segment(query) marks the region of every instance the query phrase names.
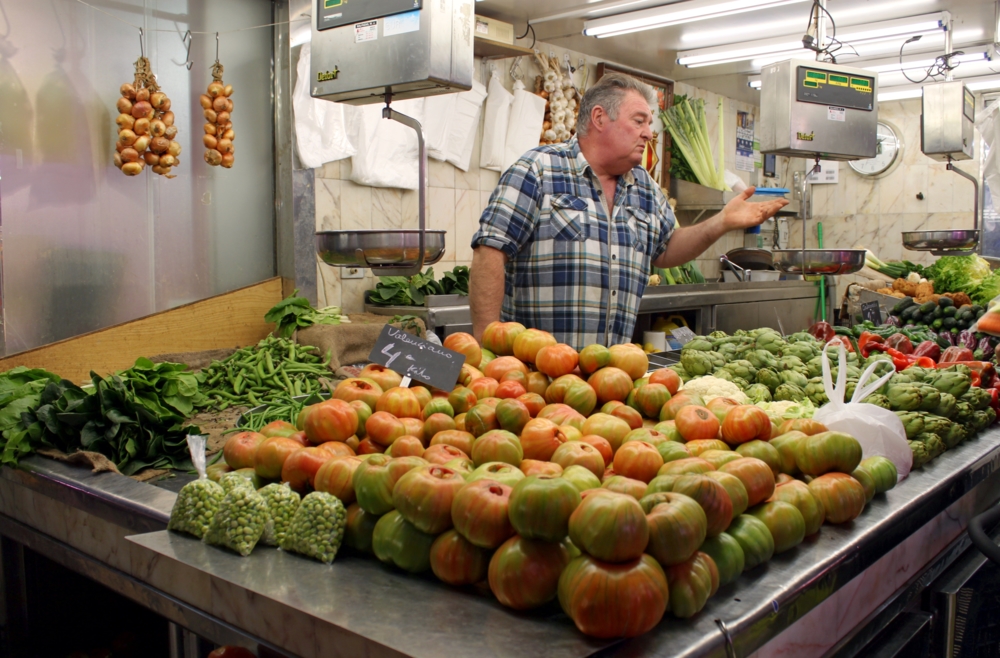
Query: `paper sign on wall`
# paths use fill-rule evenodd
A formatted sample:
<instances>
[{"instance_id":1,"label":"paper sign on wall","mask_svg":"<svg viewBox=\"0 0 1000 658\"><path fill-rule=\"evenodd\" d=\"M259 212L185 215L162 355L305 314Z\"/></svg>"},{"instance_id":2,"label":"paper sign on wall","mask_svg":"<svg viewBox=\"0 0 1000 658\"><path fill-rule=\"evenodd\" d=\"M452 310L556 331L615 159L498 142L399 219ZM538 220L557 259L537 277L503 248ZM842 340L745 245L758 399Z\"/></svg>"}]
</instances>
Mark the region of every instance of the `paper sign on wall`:
<instances>
[{"instance_id":1,"label":"paper sign on wall","mask_svg":"<svg viewBox=\"0 0 1000 658\"><path fill-rule=\"evenodd\" d=\"M754 115L748 112L738 111L736 115L736 167L737 171L743 171L752 172L754 169Z\"/></svg>"},{"instance_id":2,"label":"paper sign on wall","mask_svg":"<svg viewBox=\"0 0 1000 658\"><path fill-rule=\"evenodd\" d=\"M835 161L824 161L822 159L819 163L820 168L818 172L814 171L807 176L807 181L812 184L835 184L839 182L839 162Z\"/></svg>"}]
</instances>

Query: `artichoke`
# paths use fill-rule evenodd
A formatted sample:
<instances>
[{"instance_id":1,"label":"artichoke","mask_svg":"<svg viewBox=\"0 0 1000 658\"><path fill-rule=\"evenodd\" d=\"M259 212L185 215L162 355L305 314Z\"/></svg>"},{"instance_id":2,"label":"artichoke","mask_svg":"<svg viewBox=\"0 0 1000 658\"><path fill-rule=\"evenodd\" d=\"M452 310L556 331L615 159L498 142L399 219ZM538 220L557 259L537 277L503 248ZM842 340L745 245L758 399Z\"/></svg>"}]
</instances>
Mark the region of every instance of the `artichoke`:
<instances>
[{"instance_id":1,"label":"artichoke","mask_svg":"<svg viewBox=\"0 0 1000 658\"><path fill-rule=\"evenodd\" d=\"M755 349L748 352L745 358L756 368L775 368L777 365L777 360L773 354L765 350Z\"/></svg>"},{"instance_id":2,"label":"artichoke","mask_svg":"<svg viewBox=\"0 0 1000 658\"><path fill-rule=\"evenodd\" d=\"M714 369L725 365L725 361L723 357L717 353L709 351L691 350L683 350L681 354L681 364L688 373L694 377L706 375L712 372Z\"/></svg>"},{"instance_id":3,"label":"artichoke","mask_svg":"<svg viewBox=\"0 0 1000 658\"><path fill-rule=\"evenodd\" d=\"M898 385L890 385L887 390L886 394L890 402L892 409L898 411L915 411L920 408L923 400L919 386L915 384L902 384Z\"/></svg>"},{"instance_id":4,"label":"artichoke","mask_svg":"<svg viewBox=\"0 0 1000 658\"><path fill-rule=\"evenodd\" d=\"M910 411L896 411L896 413L902 423L908 439L912 439L924 431L925 422L923 415Z\"/></svg>"},{"instance_id":5,"label":"artichoke","mask_svg":"<svg viewBox=\"0 0 1000 658\"><path fill-rule=\"evenodd\" d=\"M806 366L804 361L798 357L793 355L786 355L778 360L778 368L784 370L793 370L804 373L806 372Z\"/></svg>"},{"instance_id":6,"label":"artichoke","mask_svg":"<svg viewBox=\"0 0 1000 658\"><path fill-rule=\"evenodd\" d=\"M710 351L714 348L711 342L703 338L695 338L684 345L682 349L682 353L686 351Z\"/></svg>"},{"instance_id":7,"label":"artichoke","mask_svg":"<svg viewBox=\"0 0 1000 658\"><path fill-rule=\"evenodd\" d=\"M732 383L739 387L741 391L745 391L747 389L751 386L750 382L740 377L733 377Z\"/></svg>"},{"instance_id":8,"label":"artichoke","mask_svg":"<svg viewBox=\"0 0 1000 658\"><path fill-rule=\"evenodd\" d=\"M783 370L778 373L782 383L787 383L794 384L803 389L808 383L808 378L804 375L794 370Z\"/></svg>"},{"instance_id":9,"label":"artichoke","mask_svg":"<svg viewBox=\"0 0 1000 658\"><path fill-rule=\"evenodd\" d=\"M725 343L717 347L716 351L721 355L728 360L736 360L740 358L741 353L741 349L740 345L733 343Z\"/></svg>"},{"instance_id":10,"label":"artichoke","mask_svg":"<svg viewBox=\"0 0 1000 658\"><path fill-rule=\"evenodd\" d=\"M711 375L717 378L732 382L736 377L732 373L732 372L724 368L719 368Z\"/></svg>"},{"instance_id":11,"label":"artichoke","mask_svg":"<svg viewBox=\"0 0 1000 658\"><path fill-rule=\"evenodd\" d=\"M919 407L920 411L932 411L937 407L940 402L940 392L935 387L925 384L914 384L919 389L922 400Z\"/></svg>"},{"instance_id":12,"label":"artichoke","mask_svg":"<svg viewBox=\"0 0 1000 658\"><path fill-rule=\"evenodd\" d=\"M844 396L845 402L851 402L855 393L857 385L857 379L848 379L845 385L845 392Z\"/></svg>"},{"instance_id":13,"label":"artichoke","mask_svg":"<svg viewBox=\"0 0 1000 658\"><path fill-rule=\"evenodd\" d=\"M784 383L777 387L774 393L774 399L781 401L789 401L800 402L806 397L804 391L798 386L794 384Z\"/></svg>"},{"instance_id":14,"label":"artichoke","mask_svg":"<svg viewBox=\"0 0 1000 658\"><path fill-rule=\"evenodd\" d=\"M889 400L885 395L876 393L868 396L862 402L875 405L884 409L892 409Z\"/></svg>"},{"instance_id":15,"label":"artichoke","mask_svg":"<svg viewBox=\"0 0 1000 658\"><path fill-rule=\"evenodd\" d=\"M962 424L971 423L973 420L973 416L974 410L972 405L965 401L959 400L955 406L955 414L951 417L954 421Z\"/></svg>"},{"instance_id":16,"label":"artichoke","mask_svg":"<svg viewBox=\"0 0 1000 658\"><path fill-rule=\"evenodd\" d=\"M931 459L938 457L946 451L947 447L941 438L937 434L924 432L916 436L914 440L922 443L926 446Z\"/></svg>"},{"instance_id":17,"label":"artichoke","mask_svg":"<svg viewBox=\"0 0 1000 658\"><path fill-rule=\"evenodd\" d=\"M823 356L819 355L806 362L807 373L806 371L807 376L811 378L822 376L822 366Z\"/></svg>"},{"instance_id":18,"label":"artichoke","mask_svg":"<svg viewBox=\"0 0 1000 658\"><path fill-rule=\"evenodd\" d=\"M691 376L681 364L675 364L667 367L672 370L680 377L683 382L688 382L691 378Z\"/></svg>"},{"instance_id":19,"label":"artichoke","mask_svg":"<svg viewBox=\"0 0 1000 658\"><path fill-rule=\"evenodd\" d=\"M885 361L891 364L893 363L890 355L880 352L872 352L863 362L863 367L868 367L872 362L879 361Z\"/></svg>"},{"instance_id":20,"label":"artichoke","mask_svg":"<svg viewBox=\"0 0 1000 658\"><path fill-rule=\"evenodd\" d=\"M772 331L765 331L757 336L755 345L758 350L765 350L775 355L780 354L782 350L787 343L780 335Z\"/></svg>"},{"instance_id":21,"label":"artichoke","mask_svg":"<svg viewBox=\"0 0 1000 658\"><path fill-rule=\"evenodd\" d=\"M744 337L748 336L749 335L747 331L745 330L740 329L735 331L734 332L733 336Z\"/></svg>"},{"instance_id":22,"label":"artichoke","mask_svg":"<svg viewBox=\"0 0 1000 658\"><path fill-rule=\"evenodd\" d=\"M945 434L938 434L949 449L954 448L967 438L968 435L962 425L951 422Z\"/></svg>"},{"instance_id":23,"label":"artichoke","mask_svg":"<svg viewBox=\"0 0 1000 658\"><path fill-rule=\"evenodd\" d=\"M988 409L982 410L973 411L973 425L977 432L984 430L992 424L995 419L995 414L992 409Z\"/></svg>"},{"instance_id":24,"label":"artichoke","mask_svg":"<svg viewBox=\"0 0 1000 658\"><path fill-rule=\"evenodd\" d=\"M945 418L931 414L923 414L924 426L923 433L936 434L943 437L946 434L953 423L949 420Z\"/></svg>"},{"instance_id":25,"label":"artichoke","mask_svg":"<svg viewBox=\"0 0 1000 658\"><path fill-rule=\"evenodd\" d=\"M913 382L930 384L936 375L937 371L933 369L927 369L915 366L911 366L904 371L910 377Z\"/></svg>"},{"instance_id":26,"label":"artichoke","mask_svg":"<svg viewBox=\"0 0 1000 658\"><path fill-rule=\"evenodd\" d=\"M811 344L803 342L791 342L783 348L782 353L785 358L790 357L794 357L800 360L804 364L816 356L819 352L813 348Z\"/></svg>"},{"instance_id":27,"label":"artichoke","mask_svg":"<svg viewBox=\"0 0 1000 658\"><path fill-rule=\"evenodd\" d=\"M829 402L829 400L825 392L825 388L821 378L812 378L803 391L808 399L816 406L821 406Z\"/></svg>"},{"instance_id":28,"label":"artichoke","mask_svg":"<svg viewBox=\"0 0 1000 658\"><path fill-rule=\"evenodd\" d=\"M763 368L758 370L755 379L756 383L762 384L768 387L772 394L783 382L777 372L769 368Z\"/></svg>"},{"instance_id":29,"label":"artichoke","mask_svg":"<svg viewBox=\"0 0 1000 658\"><path fill-rule=\"evenodd\" d=\"M992 399L991 395L987 390L977 387L971 387L966 393L961 396L961 400L970 404L974 410L983 410L989 407Z\"/></svg>"},{"instance_id":30,"label":"artichoke","mask_svg":"<svg viewBox=\"0 0 1000 658\"><path fill-rule=\"evenodd\" d=\"M902 372L898 372L892 376L889 380L888 385L904 384L911 384L916 382L916 380L908 374L908 371L904 371Z\"/></svg>"},{"instance_id":31,"label":"artichoke","mask_svg":"<svg viewBox=\"0 0 1000 658\"><path fill-rule=\"evenodd\" d=\"M706 338L717 339L725 338L729 337L726 332L717 330L710 333Z\"/></svg>"},{"instance_id":32,"label":"artichoke","mask_svg":"<svg viewBox=\"0 0 1000 658\"><path fill-rule=\"evenodd\" d=\"M910 440L908 443L911 449L913 456L913 468L920 468L931 460L931 457L925 444L919 441Z\"/></svg>"},{"instance_id":33,"label":"artichoke","mask_svg":"<svg viewBox=\"0 0 1000 658\"><path fill-rule=\"evenodd\" d=\"M956 409L957 399L949 393L942 393L939 393L940 399L937 407L930 411L935 415L950 419L955 415Z\"/></svg>"},{"instance_id":34,"label":"artichoke","mask_svg":"<svg viewBox=\"0 0 1000 658\"><path fill-rule=\"evenodd\" d=\"M752 381L756 379L757 369L749 360L737 360L736 361L732 361L723 367L736 377L739 377L745 380Z\"/></svg>"},{"instance_id":35,"label":"artichoke","mask_svg":"<svg viewBox=\"0 0 1000 658\"><path fill-rule=\"evenodd\" d=\"M819 342L812 335L805 331L801 331L792 334L787 337L787 341L790 343L801 343L810 344Z\"/></svg>"},{"instance_id":36,"label":"artichoke","mask_svg":"<svg viewBox=\"0 0 1000 658\"><path fill-rule=\"evenodd\" d=\"M966 374L948 369L940 371L929 383L939 391L949 393L959 399L970 390L972 382L971 377Z\"/></svg>"},{"instance_id":37,"label":"artichoke","mask_svg":"<svg viewBox=\"0 0 1000 658\"><path fill-rule=\"evenodd\" d=\"M744 391L752 403L763 402L770 402L772 399L771 391L765 384L757 383L752 385Z\"/></svg>"}]
</instances>

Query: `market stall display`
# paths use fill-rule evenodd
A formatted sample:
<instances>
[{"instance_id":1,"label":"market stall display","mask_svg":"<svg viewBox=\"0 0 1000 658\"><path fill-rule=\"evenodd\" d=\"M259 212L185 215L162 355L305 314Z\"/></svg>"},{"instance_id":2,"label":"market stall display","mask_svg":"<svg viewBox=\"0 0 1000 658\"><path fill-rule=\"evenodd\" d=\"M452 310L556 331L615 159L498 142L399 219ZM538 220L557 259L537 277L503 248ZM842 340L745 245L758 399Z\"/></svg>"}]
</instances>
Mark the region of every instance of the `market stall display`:
<instances>
[{"instance_id":1,"label":"market stall display","mask_svg":"<svg viewBox=\"0 0 1000 658\"><path fill-rule=\"evenodd\" d=\"M128 176L135 176L142 172L145 165L150 165L155 173L172 179L171 169L180 164L181 145L175 140L177 129L170 99L161 91L151 70L149 60L143 56L136 61L134 82L122 84L116 106L119 113L116 123L118 129L114 159L115 166Z\"/></svg>"}]
</instances>

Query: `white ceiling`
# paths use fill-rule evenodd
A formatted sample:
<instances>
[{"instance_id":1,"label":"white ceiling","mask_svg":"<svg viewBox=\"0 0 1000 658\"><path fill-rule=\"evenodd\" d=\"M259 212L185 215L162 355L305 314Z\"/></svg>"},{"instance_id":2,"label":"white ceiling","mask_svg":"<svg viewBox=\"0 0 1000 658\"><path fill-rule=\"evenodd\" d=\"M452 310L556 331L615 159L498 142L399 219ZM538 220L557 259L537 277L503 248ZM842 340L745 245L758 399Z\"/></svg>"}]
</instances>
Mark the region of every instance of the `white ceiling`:
<instances>
[{"instance_id":1,"label":"white ceiling","mask_svg":"<svg viewBox=\"0 0 1000 658\"><path fill-rule=\"evenodd\" d=\"M757 93L746 86L750 70L747 62L688 69L675 63L677 51L806 32L811 3L805 2L601 39L582 35L585 17L592 18L674 3L659 0L485 0L476 3L476 13L513 23L517 36L526 31L526 23L531 20L537 40L573 50L680 81L687 81L700 87L748 102L758 102ZM955 49L992 43L995 29L995 0L828 0L827 7L839 26L855 25L946 10L951 12L954 24ZM906 55L921 52L918 42L907 46ZM530 46L530 35L517 43ZM998 59L991 64L1000 73L1000 63Z\"/></svg>"}]
</instances>

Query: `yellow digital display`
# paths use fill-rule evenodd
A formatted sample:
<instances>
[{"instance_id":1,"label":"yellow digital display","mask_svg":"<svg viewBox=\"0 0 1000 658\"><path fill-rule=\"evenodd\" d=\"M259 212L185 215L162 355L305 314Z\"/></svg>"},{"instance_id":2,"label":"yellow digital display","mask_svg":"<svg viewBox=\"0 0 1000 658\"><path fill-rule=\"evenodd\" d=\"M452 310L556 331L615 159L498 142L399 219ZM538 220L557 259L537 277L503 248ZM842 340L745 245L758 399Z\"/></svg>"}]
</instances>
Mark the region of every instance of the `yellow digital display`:
<instances>
[{"instance_id":1,"label":"yellow digital display","mask_svg":"<svg viewBox=\"0 0 1000 658\"><path fill-rule=\"evenodd\" d=\"M871 88L871 81L867 79L859 78L851 78L851 86L856 87Z\"/></svg>"},{"instance_id":2,"label":"yellow digital display","mask_svg":"<svg viewBox=\"0 0 1000 658\"><path fill-rule=\"evenodd\" d=\"M829 76L829 83L832 85L845 87L849 86L849 78L846 76L831 74Z\"/></svg>"},{"instance_id":3,"label":"yellow digital display","mask_svg":"<svg viewBox=\"0 0 1000 658\"><path fill-rule=\"evenodd\" d=\"M337 7L343 4L343 0L324 0L324 8L327 9Z\"/></svg>"},{"instance_id":4,"label":"yellow digital display","mask_svg":"<svg viewBox=\"0 0 1000 658\"><path fill-rule=\"evenodd\" d=\"M815 71L806 71L806 80L812 80L822 82L826 82L828 76L824 73Z\"/></svg>"},{"instance_id":5,"label":"yellow digital display","mask_svg":"<svg viewBox=\"0 0 1000 658\"><path fill-rule=\"evenodd\" d=\"M813 80L804 80L803 83L804 86L812 88L817 88L819 87L819 83L817 81Z\"/></svg>"}]
</instances>

